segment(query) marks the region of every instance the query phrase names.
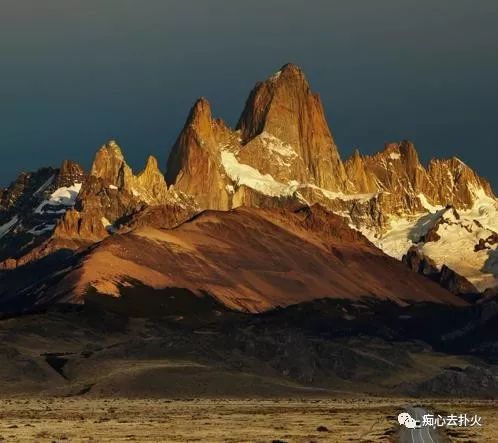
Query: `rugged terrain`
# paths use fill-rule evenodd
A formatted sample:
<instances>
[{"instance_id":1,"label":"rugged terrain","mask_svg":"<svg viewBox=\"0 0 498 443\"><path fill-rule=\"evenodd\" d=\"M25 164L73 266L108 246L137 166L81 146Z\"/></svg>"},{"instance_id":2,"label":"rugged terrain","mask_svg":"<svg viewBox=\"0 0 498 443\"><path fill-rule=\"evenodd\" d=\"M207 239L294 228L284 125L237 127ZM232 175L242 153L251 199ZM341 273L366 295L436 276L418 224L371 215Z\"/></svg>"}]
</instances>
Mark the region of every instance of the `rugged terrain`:
<instances>
[{"instance_id":1,"label":"rugged terrain","mask_svg":"<svg viewBox=\"0 0 498 443\"><path fill-rule=\"evenodd\" d=\"M2 366L0 372L4 395L64 395L150 397L286 396L291 395L334 395L338 392L363 392L377 395L494 398L498 397L496 331L493 326L497 317L496 303L490 302L478 307L452 307L439 303L424 303L402 307L393 301L323 299L255 315L229 310L215 300L197 297L184 292L139 291L131 287L118 298L89 295L84 306L61 306L35 314L4 319L0 323Z\"/></svg>"},{"instance_id":2,"label":"rugged terrain","mask_svg":"<svg viewBox=\"0 0 498 443\"><path fill-rule=\"evenodd\" d=\"M456 294L476 299L494 293L498 283L496 254L498 231L496 223L497 202L489 183L459 159L433 160L426 166L422 165L413 144L407 141L388 143L383 151L369 157L357 152L343 162L328 125L319 96L312 91L303 72L295 65L289 64L265 81L258 83L250 93L236 128L232 129L220 119L214 119L208 100L202 98L195 103L179 136L170 153L165 177L153 157L149 157L144 170L134 175L116 141L110 141L98 151L88 175L75 162L65 161L60 169L45 168L33 173L23 174L8 188L0 192L0 268L3 293L29 289L10 286L8 271L30 264L41 264L42 272L31 272L46 279L45 264L51 260L60 264L62 258L78 263L79 255L110 236L118 237L138 228L145 232L146 226L174 228L204 210L229 210L243 206L249 208L300 208L317 204L345 218L351 227L362 232L373 243L389 255L408 264L414 270L421 270L409 260L414 256L431 263L430 278ZM40 287L32 277L27 283ZM244 241L239 246L243 255Z\"/></svg>"},{"instance_id":3,"label":"rugged terrain","mask_svg":"<svg viewBox=\"0 0 498 443\"><path fill-rule=\"evenodd\" d=\"M130 232L111 236L93 247L66 260L52 262L47 258L40 273L41 263L32 263L4 274L5 289L0 290L2 311L15 312L57 301L81 303L89 291L119 297L125 288L133 287L174 293L180 290L198 297L209 295L228 308L248 312L259 312L321 298L358 299L370 297L401 303L429 301L464 306L464 301L380 251L359 232L350 228L343 219L318 206L295 209L266 209L240 208L226 212L218 211L206 211L173 228L159 228L151 224L135 228Z\"/></svg>"},{"instance_id":4,"label":"rugged terrain","mask_svg":"<svg viewBox=\"0 0 498 443\"><path fill-rule=\"evenodd\" d=\"M132 171L116 141L109 141L98 150L88 173L74 162L21 175L12 185L0 192L0 293L1 379L5 395L171 397L335 395L344 392L366 392L376 395L426 397L497 397L497 338L497 200L488 182L459 159L433 160L424 166L410 141L388 143L382 152L368 157L358 151L343 162L320 101L297 66L288 65L252 89L235 130L213 115L207 99L197 100L171 151L165 174L151 156L140 173Z\"/></svg>"}]
</instances>

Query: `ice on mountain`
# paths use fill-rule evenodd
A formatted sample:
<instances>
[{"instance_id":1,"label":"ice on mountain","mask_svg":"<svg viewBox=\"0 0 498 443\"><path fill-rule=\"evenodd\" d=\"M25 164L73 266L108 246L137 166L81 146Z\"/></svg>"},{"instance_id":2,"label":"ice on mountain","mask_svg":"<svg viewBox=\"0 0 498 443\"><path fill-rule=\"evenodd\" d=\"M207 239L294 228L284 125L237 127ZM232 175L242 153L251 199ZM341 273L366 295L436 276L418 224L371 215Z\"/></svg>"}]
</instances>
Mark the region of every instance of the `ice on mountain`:
<instances>
[{"instance_id":1,"label":"ice on mountain","mask_svg":"<svg viewBox=\"0 0 498 443\"><path fill-rule=\"evenodd\" d=\"M264 132L260 134L260 138L263 143L264 147L283 157L296 158L298 155L291 145L284 142L278 138L268 132Z\"/></svg>"},{"instance_id":2,"label":"ice on mountain","mask_svg":"<svg viewBox=\"0 0 498 443\"><path fill-rule=\"evenodd\" d=\"M10 232L12 228L16 225L19 220L18 216L14 216L13 218L6 223L0 226L0 239L4 237L6 234Z\"/></svg>"},{"instance_id":3,"label":"ice on mountain","mask_svg":"<svg viewBox=\"0 0 498 443\"><path fill-rule=\"evenodd\" d=\"M221 156L222 164L227 174L233 182L240 186L243 185L247 186L260 192L265 195L272 196L288 196L293 194L293 187L291 187L286 184L276 181L270 174L261 174L261 172L254 168L248 165L240 163L233 153L222 149Z\"/></svg>"},{"instance_id":4,"label":"ice on mountain","mask_svg":"<svg viewBox=\"0 0 498 443\"><path fill-rule=\"evenodd\" d=\"M82 183L77 183L69 187L63 187L59 188L53 193L51 195L48 200L44 200L35 210L34 212L38 214L42 214L46 212L44 209L47 206L53 207L54 206L62 206L66 208L75 206L76 199L81 189Z\"/></svg>"},{"instance_id":5,"label":"ice on mountain","mask_svg":"<svg viewBox=\"0 0 498 443\"><path fill-rule=\"evenodd\" d=\"M281 73L281 71L279 70L270 77L270 80L275 81L280 77Z\"/></svg>"},{"instance_id":6,"label":"ice on mountain","mask_svg":"<svg viewBox=\"0 0 498 443\"><path fill-rule=\"evenodd\" d=\"M101 221L103 226L108 232L112 234L116 232L116 228L114 226L107 218L103 217L102 216Z\"/></svg>"},{"instance_id":7,"label":"ice on mountain","mask_svg":"<svg viewBox=\"0 0 498 443\"><path fill-rule=\"evenodd\" d=\"M56 225L54 224L48 224L46 225L40 225L33 228L28 231L27 232L32 235L37 236L39 236L45 233L50 232L54 229Z\"/></svg>"},{"instance_id":8,"label":"ice on mountain","mask_svg":"<svg viewBox=\"0 0 498 443\"><path fill-rule=\"evenodd\" d=\"M475 250L480 240L485 240L498 231L498 203L491 197L487 196L483 189L473 189L475 200L472 208L465 210L459 210L457 217L453 208L445 208L431 205L423 193L418 196L423 206L428 212L413 216L391 217L389 228L380 234L374 230L362 229L363 233L378 247L388 254L400 260L412 245L417 245L422 253L433 260L439 268L445 265L466 278L481 291L498 285L498 260L492 258L497 254L498 245L490 245L489 249ZM420 243L420 239L440 220L444 221L437 228L439 240L424 243Z\"/></svg>"},{"instance_id":9,"label":"ice on mountain","mask_svg":"<svg viewBox=\"0 0 498 443\"><path fill-rule=\"evenodd\" d=\"M435 213L444 208L441 206L434 206L430 204L427 198L423 193L417 194L422 206L430 212L433 213Z\"/></svg>"}]
</instances>

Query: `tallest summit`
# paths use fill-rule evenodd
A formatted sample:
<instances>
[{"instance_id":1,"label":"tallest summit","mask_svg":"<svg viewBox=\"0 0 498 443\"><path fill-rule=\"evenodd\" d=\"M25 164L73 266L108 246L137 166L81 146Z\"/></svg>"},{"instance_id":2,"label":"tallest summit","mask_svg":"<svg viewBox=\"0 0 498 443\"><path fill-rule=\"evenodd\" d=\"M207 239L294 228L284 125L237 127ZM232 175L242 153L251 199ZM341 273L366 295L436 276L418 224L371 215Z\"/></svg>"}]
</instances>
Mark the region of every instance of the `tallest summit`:
<instances>
[{"instance_id":1,"label":"tallest summit","mask_svg":"<svg viewBox=\"0 0 498 443\"><path fill-rule=\"evenodd\" d=\"M265 133L277 138L286 144L293 147L297 154L303 161L305 169L304 175L308 175L309 181L325 189L333 191L342 191L346 189L346 176L337 147L326 121L324 110L319 96L312 92L306 77L302 70L294 64L286 64L280 70L265 81L257 83L247 99L245 108L239 120L237 127L241 132L242 142L246 144L259 135Z\"/></svg>"}]
</instances>

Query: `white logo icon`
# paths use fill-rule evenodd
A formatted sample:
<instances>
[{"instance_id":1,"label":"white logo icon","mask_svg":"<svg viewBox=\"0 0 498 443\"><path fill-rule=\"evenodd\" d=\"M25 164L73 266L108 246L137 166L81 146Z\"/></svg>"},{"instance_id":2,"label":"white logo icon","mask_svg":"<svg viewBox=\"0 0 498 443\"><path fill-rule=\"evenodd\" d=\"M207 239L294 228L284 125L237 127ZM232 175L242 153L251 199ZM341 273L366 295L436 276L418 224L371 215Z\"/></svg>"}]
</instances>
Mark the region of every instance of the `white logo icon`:
<instances>
[{"instance_id":1,"label":"white logo icon","mask_svg":"<svg viewBox=\"0 0 498 443\"><path fill-rule=\"evenodd\" d=\"M415 429L417 426L417 421L411 417L409 413L403 412L398 415L398 421L400 425L404 425L406 428L411 429Z\"/></svg>"}]
</instances>

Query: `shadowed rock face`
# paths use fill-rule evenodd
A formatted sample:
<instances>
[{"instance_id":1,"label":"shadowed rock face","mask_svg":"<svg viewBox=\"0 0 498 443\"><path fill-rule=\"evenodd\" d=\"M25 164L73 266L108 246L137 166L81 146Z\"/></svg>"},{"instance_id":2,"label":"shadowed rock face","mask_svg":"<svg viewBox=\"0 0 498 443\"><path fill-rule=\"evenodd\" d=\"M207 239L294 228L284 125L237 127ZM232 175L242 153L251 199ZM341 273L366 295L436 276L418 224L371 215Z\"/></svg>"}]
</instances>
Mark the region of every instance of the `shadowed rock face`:
<instances>
[{"instance_id":1,"label":"shadowed rock face","mask_svg":"<svg viewBox=\"0 0 498 443\"><path fill-rule=\"evenodd\" d=\"M42 168L37 171L32 173L21 173L13 183L8 188L0 190L0 224L15 212L22 211L29 206L32 206L31 197L43 184L57 173L57 170L53 168Z\"/></svg>"},{"instance_id":2,"label":"shadowed rock face","mask_svg":"<svg viewBox=\"0 0 498 443\"><path fill-rule=\"evenodd\" d=\"M466 297L471 296L477 296L480 291L464 277L460 275L448 267L443 265L441 269L438 269L436 263L429 258L424 256L415 245L408 250L407 254L403 256L402 261L405 264L411 269L416 272L427 277L436 282L449 291L454 294Z\"/></svg>"},{"instance_id":3,"label":"shadowed rock face","mask_svg":"<svg viewBox=\"0 0 498 443\"><path fill-rule=\"evenodd\" d=\"M63 216L65 212L73 207L78 190L86 178L82 167L73 161L65 160L59 168L43 168L31 173L23 173L6 189L0 191L0 269L9 269L40 256L36 250L45 240L51 236L56 225Z\"/></svg>"}]
</instances>

